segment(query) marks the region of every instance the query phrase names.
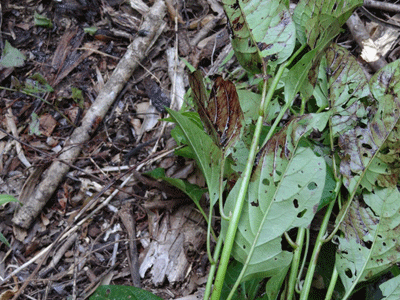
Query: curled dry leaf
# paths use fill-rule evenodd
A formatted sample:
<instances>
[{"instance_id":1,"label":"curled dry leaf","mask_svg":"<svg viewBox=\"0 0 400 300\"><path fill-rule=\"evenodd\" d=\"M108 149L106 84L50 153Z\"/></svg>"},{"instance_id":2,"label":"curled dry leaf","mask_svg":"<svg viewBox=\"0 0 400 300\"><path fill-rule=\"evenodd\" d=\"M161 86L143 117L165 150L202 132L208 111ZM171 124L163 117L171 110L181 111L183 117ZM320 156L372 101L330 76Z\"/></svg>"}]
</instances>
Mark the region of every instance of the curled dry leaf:
<instances>
[{"instance_id":1,"label":"curled dry leaf","mask_svg":"<svg viewBox=\"0 0 400 300\"><path fill-rule=\"evenodd\" d=\"M196 71L191 74L190 75L189 79L197 109L204 125L207 131L218 145L223 148L228 148L234 144L240 135L242 124L244 118L236 89L234 84L228 80L225 80L220 76L216 79L211 91L210 97L207 97L206 91L203 82L203 77L200 71Z\"/></svg>"}]
</instances>

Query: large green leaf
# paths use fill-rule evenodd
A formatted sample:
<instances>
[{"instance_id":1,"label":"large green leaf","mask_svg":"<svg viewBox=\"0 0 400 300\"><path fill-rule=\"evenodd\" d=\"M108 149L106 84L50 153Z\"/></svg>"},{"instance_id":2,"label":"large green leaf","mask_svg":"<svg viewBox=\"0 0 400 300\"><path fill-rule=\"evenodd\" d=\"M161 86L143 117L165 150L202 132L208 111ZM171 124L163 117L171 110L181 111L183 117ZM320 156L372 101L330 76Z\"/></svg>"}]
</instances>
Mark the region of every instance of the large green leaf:
<instances>
[{"instance_id":1,"label":"large green leaf","mask_svg":"<svg viewBox=\"0 0 400 300\"><path fill-rule=\"evenodd\" d=\"M286 102L293 101L297 93L302 89L303 94L307 95L306 97L307 98L312 95L308 95L306 92L310 85L315 83L318 73L313 71L312 67L316 68L317 67L326 47L330 44L332 39L339 33L339 27L335 24L337 26L332 26L325 31L316 42L317 43L314 49L313 49L304 55L302 57L289 71L284 80L285 81L284 94ZM310 90L313 90L312 86Z\"/></svg>"},{"instance_id":2,"label":"large green leaf","mask_svg":"<svg viewBox=\"0 0 400 300\"><path fill-rule=\"evenodd\" d=\"M258 155L257 163L252 175L247 194L247 202L244 206L235 240L233 255L238 261L244 263L248 260L245 278L255 275L272 276L291 263L292 254L281 249L281 237L284 232L295 227L305 227L309 225L316 211L324 189L326 172L326 164L323 157L315 154L310 148L300 147L296 149L301 138L307 135L314 129L323 130L329 117L329 113L324 113L303 116L290 122L282 131L274 135ZM228 216L233 209L240 184L240 179L228 196L224 210ZM223 233L227 231L228 221L222 221L222 227Z\"/></svg>"},{"instance_id":3,"label":"large green leaf","mask_svg":"<svg viewBox=\"0 0 400 300\"><path fill-rule=\"evenodd\" d=\"M180 128L187 139L188 144L191 148L195 156L195 159L205 178L209 192L210 200L213 204L217 201L219 193L219 185L220 163L222 156L222 151L218 148L210 137L187 117L178 112L168 109L168 112Z\"/></svg>"},{"instance_id":4,"label":"large green leaf","mask_svg":"<svg viewBox=\"0 0 400 300\"><path fill-rule=\"evenodd\" d=\"M400 193L396 187L388 188L377 188L372 192L364 192L363 199L366 205L360 203L357 199L353 200L349 211L341 225L340 229L344 233L344 237L339 237L339 246L336 264L340 277L348 293L353 289L356 283L369 280L374 276L388 270L392 266L400 261L400 241L399 237L400 233L400 214L398 213L400 209Z\"/></svg>"},{"instance_id":5,"label":"large green leaf","mask_svg":"<svg viewBox=\"0 0 400 300\"><path fill-rule=\"evenodd\" d=\"M370 81L370 89L379 106L373 113L373 119L368 123L350 130L339 137L339 146L341 147L343 158L340 165L340 171L343 176L345 186L352 192L357 188L359 184L364 188L371 191L376 184L384 187L396 185L398 177L397 169L393 170L388 164L390 160L390 154L392 154L392 159L396 159L396 154L388 152L391 151L387 148L394 145L392 143L399 139L399 133L396 125L400 118L400 61L396 61L383 68L372 77Z\"/></svg>"},{"instance_id":6,"label":"large green leaf","mask_svg":"<svg viewBox=\"0 0 400 300\"><path fill-rule=\"evenodd\" d=\"M223 0L224 9L228 17L232 32L231 39L232 45L239 63L247 70L254 73L260 72L261 66L261 59L272 61L277 64L283 62L289 58L293 51L295 44L295 27L288 9L283 3L283 1L275 0L253 0L249 1L237 0Z\"/></svg>"},{"instance_id":7,"label":"large green leaf","mask_svg":"<svg viewBox=\"0 0 400 300\"><path fill-rule=\"evenodd\" d=\"M346 22L355 8L363 4L363 0L300 0L295 9L293 15L293 19L296 25L296 32L298 40L303 44L307 42L314 49L316 39L323 34L322 31L329 29L329 28L335 18L339 28Z\"/></svg>"}]
</instances>

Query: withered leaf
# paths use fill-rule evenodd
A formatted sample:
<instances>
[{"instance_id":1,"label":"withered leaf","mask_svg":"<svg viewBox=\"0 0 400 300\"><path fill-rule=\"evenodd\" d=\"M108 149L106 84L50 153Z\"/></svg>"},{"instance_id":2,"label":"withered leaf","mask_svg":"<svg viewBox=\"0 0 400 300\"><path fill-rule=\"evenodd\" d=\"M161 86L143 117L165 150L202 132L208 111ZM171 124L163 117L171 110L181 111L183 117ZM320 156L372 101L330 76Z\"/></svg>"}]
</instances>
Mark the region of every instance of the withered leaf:
<instances>
[{"instance_id":1,"label":"withered leaf","mask_svg":"<svg viewBox=\"0 0 400 300\"><path fill-rule=\"evenodd\" d=\"M151 101L151 103L159 112L163 112L165 111L165 107L170 107L171 101L167 95L163 92L161 88L155 81L150 78L145 78L144 81L145 89L147 94Z\"/></svg>"},{"instance_id":2,"label":"withered leaf","mask_svg":"<svg viewBox=\"0 0 400 300\"><path fill-rule=\"evenodd\" d=\"M225 80L220 76L216 79L212 88L210 96L208 98L203 81L203 77L200 70L198 70L189 75L189 81L194 97L196 107L206 130L220 147L225 149L233 145L240 135L242 124L244 117L239 100L235 85L230 80Z\"/></svg>"}]
</instances>

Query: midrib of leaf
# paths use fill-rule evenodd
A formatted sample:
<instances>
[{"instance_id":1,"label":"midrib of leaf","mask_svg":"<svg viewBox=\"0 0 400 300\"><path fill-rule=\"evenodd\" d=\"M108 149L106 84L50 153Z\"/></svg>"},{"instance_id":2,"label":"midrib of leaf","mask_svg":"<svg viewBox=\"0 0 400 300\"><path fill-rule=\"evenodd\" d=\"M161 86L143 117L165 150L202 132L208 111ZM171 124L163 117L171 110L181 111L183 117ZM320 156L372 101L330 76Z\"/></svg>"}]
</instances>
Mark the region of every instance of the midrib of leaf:
<instances>
[{"instance_id":1,"label":"midrib of leaf","mask_svg":"<svg viewBox=\"0 0 400 300\"><path fill-rule=\"evenodd\" d=\"M246 274L247 269L249 266L258 242L259 238L263 231L264 225L266 223L267 219L270 215L271 208L275 204L275 200L282 191L283 188L286 188L281 184L287 179L285 175L289 173L289 171L292 166L294 159L300 150L307 151L308 148L301 148L297 149L297 141L293 149L294 155L287 160L287 163L283 170L282 175L277 186L275 191L268 205L264 211L263 209L263 216L259 224L253 241L250 248L245 262L242 270L231 292L230 296L233 296L233 292L237 287L240 283L241 280ZM285 224L287 230L293 224L293 220L292 223ZM305 186L295 194L299 194L306 186ZM260 170L260 177L262 176L262 172ZM282 201L288 201L287 199ZM272 239L277 237L271 237ZM320 159L324 162L322 158ZM268 243L269 241L265 242ZM301 199L298 200L301 201Z\"/></svg>"}]
</instances>

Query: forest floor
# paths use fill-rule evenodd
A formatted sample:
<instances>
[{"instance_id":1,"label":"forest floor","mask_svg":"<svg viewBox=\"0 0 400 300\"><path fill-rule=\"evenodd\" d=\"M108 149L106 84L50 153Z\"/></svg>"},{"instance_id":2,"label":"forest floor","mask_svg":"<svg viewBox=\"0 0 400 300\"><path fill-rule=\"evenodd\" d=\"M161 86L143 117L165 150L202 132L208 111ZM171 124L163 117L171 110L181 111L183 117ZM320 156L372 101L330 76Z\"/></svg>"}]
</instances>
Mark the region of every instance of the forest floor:
<instances>
[{"instance_id":1,"label":"forest floor","mask_svg":"<svg viewBox=\"0 0 400 300\"><path fill-rule=\"evenodd\" d=\"M205 247L206 227L201 215L183 193L162 182L150 178L143 173L156 168L163 168L167 176L183 179L204 188L204 179L192 160L175 155L174 151L179 147L171 136L171 123L159 120L167 116L164 105L176 110L189 106L184 95L189 88L187 65L202 69L207 77L239 70L237 61L230 54L229 32L221 4L216 0L183 1L176 3L172 0L158 1L162 6L155 10L153 1L97 0L65 0L61 1L29 0L5 0L0 5L0 49L11 47L16 50L16 65L0 66L0 194L13 196L23 203L24 211L15 202L0 207L0 231L12 247L0 242L0 294L6 292L4 299L88 299L100 284L139 286L165 299L176 299L190 295L201 298L207 277L208 260ZM337 40L359 58L360 50L347 27ZM387 56L397 60L398 54L393 44ZM140 54L133 51L127 60L128 49L140 49Z\"/></svg>"}]
</instances>

